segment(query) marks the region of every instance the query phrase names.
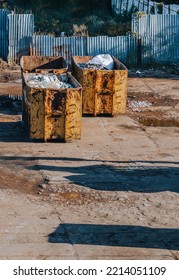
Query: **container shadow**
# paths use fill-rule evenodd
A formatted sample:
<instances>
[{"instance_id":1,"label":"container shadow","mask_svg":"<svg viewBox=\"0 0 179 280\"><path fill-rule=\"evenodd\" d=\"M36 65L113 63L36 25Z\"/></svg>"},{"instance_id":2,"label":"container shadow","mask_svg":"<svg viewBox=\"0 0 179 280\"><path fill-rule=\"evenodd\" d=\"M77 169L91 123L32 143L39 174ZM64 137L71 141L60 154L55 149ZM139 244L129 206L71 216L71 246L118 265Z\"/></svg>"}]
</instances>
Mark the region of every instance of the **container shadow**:
<instances>
[{"instance_id":1,"label":"container shadow","mask_svg":"<svg viewBox=\"0 0 179 280\"><path fill-rule=\"evenodd\" d=\"M0 95L0 114L11 115L17 115L17 113L21 113L22 111L22 97L18 95Z\"/></svg>"},{"instance_id":2,"label":"container shadow","mask_svg":"<svg viewBox=\"0 0 179 280\"><path fill-rule=\"evenodd\" d=\"M0 112L1 116L0 127L0 141L3 142L27 142L27 137L25 136L25 132L24 128L23 123L21 120L20 122L22 110L22 100L21 96L17 95L1 95L0 98Z\"/></svg>"},{"instance_id":3,"label":"container shadow","mask_svg":"<svg viewBox=\"0 0 179 280\"><path fill-rule=\"evenodd\" d=\"M179 229L175 228L154 228L137 226L125 225L110 225L88 224L75 224L65 223L59 225L56 230L48 235L48 243L62 243L75 244L88 245L109 246L124 247L147 248L158 249L179 250Z\"/></svg>"},{"instance_id":4,"label":"container shadow","mask_svg":"<svg viewBox=\"0 0 179 280\"><path fill-rule=\"evenodd\" d=\"M37 164L26 167L31 170L38 170L47 171L46 174L50 173L53 179L53 172L57 174L54 175L68 180L67 183L72 183L80 186L102 191L128 191L152 193L168 191L179 193L179 162L167 161L138 161L110 161L94 160L82 158L64 157L58 157L34 156L30 157L16 156L2 156L0 158L4 162L17 161L19 166L20 164L24 167L24 161L42 161ZM50 161L56 162L55 166L50 165ZM60 179L55 182L56 184L60 183ZM48 165L43 164L44 160ZM42 148L41 153L45 152Z\"/></svg>"},{"instance_id":5,"label":"container shadow","mask_svg":"<svg viewBox=\"0 0 179 280\"><path fill-rule=\"evenodd\" d=\"M0 141L3 142L27 142L29 141L27 137L24 128L23 123L22 121L10 122L6 121L8 122L0 122Z\"/></svg>"},{"instance_id":6,"label":"container shadow","mask_svg":"<svg viewBox=\"0 0 179 280\"><path fill-rule=\"evenodd\" d=\"M122 163L108 164L109 165L101 164L90 165L84 166L72 167L40 165L40 169L44 171L58 171L60 175L72 183L75 184L93 189L103 191L126 191L143 192L152 193L166 191L179 192L179 169L177 165L167 166L148 164L147 166L143 165L138 166L134 165L133 167L129 161L125 168Z\"/></svg>"},{"instance_id":7,"label":"container shadow","mask_svg":"<svg viewBox=\"0 0 179 280\"><path fill-rule=\"evenodd\" d=\"M66 161L71 162L72 165L74 161L75 162L99 162L103 164L106 162L113 164L142 164L147 164L151 165L155 164L162 165L168 165L166 164L174 165L179 168L179 162L174 161L154 160L148 160L150 161L144 160L132 160L128 161L112 160L108 160L92 159L72 157L68 157L62 156L64 157L48 156L39 156L40 155L36 156L0 156L1 159L6 160L19 160L26 161L34 159L39 160L51 160Z\"/></svg>"}]
</instances>

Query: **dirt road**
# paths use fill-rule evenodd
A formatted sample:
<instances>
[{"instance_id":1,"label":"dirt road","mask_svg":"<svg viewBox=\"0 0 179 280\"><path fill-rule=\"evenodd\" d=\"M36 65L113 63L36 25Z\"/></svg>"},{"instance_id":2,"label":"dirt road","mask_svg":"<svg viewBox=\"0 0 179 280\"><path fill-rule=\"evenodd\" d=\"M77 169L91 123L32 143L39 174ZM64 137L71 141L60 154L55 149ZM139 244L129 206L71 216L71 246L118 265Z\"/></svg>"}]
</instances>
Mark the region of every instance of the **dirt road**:
<instances>
[{"instance_id":1,"label":"dirt road","mask_svg":"<svg viewBox=\"0 0 179 280\"><path fill-rule=\"evenodd\" d=\"M113 118L100 117L94 118L82 118L82 140L71 143L40 143L30 142L25 136L21 119L21 85L20 80L0 84L0 214L0 259L155 259L179 259L179 144L178 140L179 128L179 80L176 76L170 79L162 78L143 78L137 77L129 78L128 87L128 102L127 113Z\"/></svg>"}]
</instances>

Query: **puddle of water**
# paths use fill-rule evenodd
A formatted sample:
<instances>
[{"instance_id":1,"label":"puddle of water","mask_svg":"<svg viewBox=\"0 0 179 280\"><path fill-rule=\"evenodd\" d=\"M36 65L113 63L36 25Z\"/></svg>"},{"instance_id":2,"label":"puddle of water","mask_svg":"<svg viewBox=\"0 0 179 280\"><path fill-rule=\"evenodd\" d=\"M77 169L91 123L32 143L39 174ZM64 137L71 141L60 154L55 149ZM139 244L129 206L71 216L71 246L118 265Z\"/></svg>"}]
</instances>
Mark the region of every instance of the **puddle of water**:
<instances>
[{"instance_id":1,"label":"puddle of water","mask_svg":"<svg viewBox=\"0 0 179 280\"><path fill-rule=\"evenodd\" d=\"M147 118L139 118L139 123L143 124L145 126L163 127L179 127L179 120L175 119L163 119Z\"/></svg>"}]
</instances>

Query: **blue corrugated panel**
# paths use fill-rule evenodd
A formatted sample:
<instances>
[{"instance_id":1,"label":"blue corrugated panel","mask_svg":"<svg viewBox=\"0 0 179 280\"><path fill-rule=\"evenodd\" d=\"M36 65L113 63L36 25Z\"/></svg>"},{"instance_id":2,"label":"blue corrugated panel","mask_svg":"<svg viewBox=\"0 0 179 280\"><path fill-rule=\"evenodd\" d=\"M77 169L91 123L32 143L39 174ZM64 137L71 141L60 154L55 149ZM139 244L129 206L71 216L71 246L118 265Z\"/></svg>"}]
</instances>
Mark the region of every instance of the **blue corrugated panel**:
<instances>
[{"instance_id":1,"label":"blue corrugated panel","mask_svg":"<svg viewBox=\"0 0 179 280\"><path fill-rule=\"evenodd\" d=\"M33 43L32 44L34 55L53 56L63 56L70 64L71 60L71 56L74 55L86 55L86 38L84 37L53 37L49 35L34 35L32 39Z\"/></svg>"},{"instance_id":2,"label":"blue corrugated panel","mask_svg":"<svg viewBox=\"0 0 179 280\"><path fill-rule=\"evenodd\" d=\"M164 63L179 63L179 27L178 29L179 23L179 15L160 15L147 15L139 18L137 24L136 19L133 18L132 26L133 30L142 41L142 62L145 63L151 62Z\"/></svg>"},{"instance_id":3,"label":"blue corrugated panel","mask_svg":"<svg viewBox=\"0 0 179 280\"><path fill-rule=\"evenodd\" d=\"M151 8L153 11L152 13L157 14L159 13L159 9L158 5L159 4L154 1L148 0L111 0L112 9L117 13L119 14L124 12L127 11L129 12L133 5L137 10L138 11L144 11L149 14L151 13ZM162 14L174 14L176 15L179 10L179 5L175 4L166 5L162 4ZM154 7L154 10L153 9Z\"/></svg>"},{"instance_id":4,"label":"blue corrugated panel","mask_svg":"<svg viewBox=\"0 0 179 280\"><path fill-rule=\"evenodd\" d=\"M9 41L8 60L9 62L13 61L18 62L21 56L24 55L28 55L30 50L30 46L32 42L32 37L34 30L34 16L31 14L10 14L8 15L9 35Z\"/></svg>"},{"instance_id":5,"label":"blue corrugated panel","mask_svg":"<svg viewBox=\"0 0 179 280\"><path fill-rule=\"evenodd\" d=\"M88 40L88 54L93 56L99 54L103 53L106 54L108 53L114 56L118 59L124 63L131 64L133 65L136 64L136 38L134 38L130 36L122 36L112 37L104 36L100 36L98 37L89 37Z\"/></svg>"},{"instance_id":6,"label":"blue corrugated panel","mask_svg":"<svg viewBox=\"0 0 179 280\"><path fill-rule=\"evenodd\" d=\"M10 12L3 9L0 9L0 58L5 59L3 60L7 60L8 50L8 25L7 16L9 13Z\"/></svg>"}]
</instances>

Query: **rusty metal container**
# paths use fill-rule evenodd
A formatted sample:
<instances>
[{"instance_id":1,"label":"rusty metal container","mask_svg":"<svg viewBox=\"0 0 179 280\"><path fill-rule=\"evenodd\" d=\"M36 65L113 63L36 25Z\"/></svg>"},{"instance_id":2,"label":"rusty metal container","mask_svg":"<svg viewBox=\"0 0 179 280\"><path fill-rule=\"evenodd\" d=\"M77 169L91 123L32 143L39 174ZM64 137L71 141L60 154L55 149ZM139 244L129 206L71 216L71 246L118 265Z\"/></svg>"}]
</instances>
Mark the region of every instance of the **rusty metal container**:
<instances>
[{"instance_id":1,"label":"rusty metal container","mask_svg":"<svg viewBox=\"0 0 179 280\"><path fill-rule=\"evenodd\" d=\"M50 73L59 74L66 73L68 69L66 61L63 57L51 56L22 56L20 60L21 73L43 73L41 74ZM25 113L26 115L25 108L25 104L23 96L22 97L22 119L25 123ZM22 77L22 84L23 82L24 84L24 79ZM22 87L24 88L25 85L23 84Z\"/></svg>"},{"instance_id":2,"label":"rusty metal container","mask_svg":"<svg viewBox=\"0 0 179 280\"><path fill-rule=\"evenodd\" d=\"M28 75L31 75L26 73L22 73L23 85L24 114L24 119L25 125L27 129L28 135L30 139L38 139L46 141L52 139L58 139L67 142L72 140L81 138L81 126L82 104L82 89L80 85L76 80L71 74L67 72L67 73L58 75L61 76L66 76L67 81L72 85L72 88L61 89L43 88L36 88L28 85Z\"/></svg>"},{"instance_id":3,"label":"rusty metal container","mask_svg":"<svg viewBox=\"0 0 179 280\"><path fill-rule=\"evenodd\" d=\"M120 61L113 57L114 65L114 70L104 70L84 69L79 66L80 64L84 64L94 57L91 56L72 56L72 74L77 80L81 85L83 89L82 92L82 114L90 114L95 116L102 114L107 114L113 116L122 113L126 113L127 90L127 86L128 70Z\"/></svg>"},{"instance_id":4,"label":"rusty metal container","mask_svg":"<svg viewBox=\"0 0 179 280\"><path fill-rule=\"evenodd\" d=\"M32 72L41 73L50 73L61 74L67 72L68 67L67 66L66 60L62 57L41 56L23 56L20 60L20 64L22 72L27 73L34 73Z\"/></svg>"}]
</instances>

